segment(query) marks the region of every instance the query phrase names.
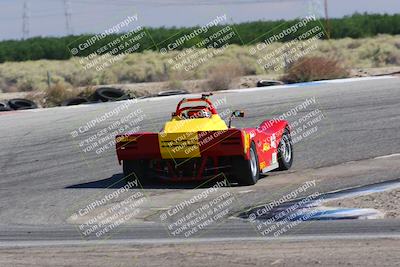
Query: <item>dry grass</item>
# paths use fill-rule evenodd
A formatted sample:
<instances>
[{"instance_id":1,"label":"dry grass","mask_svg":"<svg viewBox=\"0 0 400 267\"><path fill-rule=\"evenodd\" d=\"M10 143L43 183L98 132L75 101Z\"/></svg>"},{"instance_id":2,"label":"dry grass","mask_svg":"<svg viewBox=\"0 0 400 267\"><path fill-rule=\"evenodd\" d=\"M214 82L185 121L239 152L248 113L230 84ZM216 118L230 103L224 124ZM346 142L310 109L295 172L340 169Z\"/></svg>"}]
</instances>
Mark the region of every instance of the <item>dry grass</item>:
<instances>
[{"instance_id":1,"label":"dry grass","mask_svg":"<svg viewBox=\"0 0 400 267\"><path fill-rule=\"evenodd\" d=\"M223 63L225 64L220 64L210 69L210 73L208 79L207 89L212 90L225 90L229 89L232 83L237 78L243 75L244 75L244 71L242 67L240 65L232 63Z\"/></svg>"},{"instance_id":2,"label":"dry grass","mask_svg":"<svg viewBox=\"0 0 400 267\"><path fill-rule=\"evenodd\" d=\"M74 97L77 95L72 91L66 88L66 86L60 83L56 83L56 84L47 89L45 93L45 101L42 106L51 107L60 105L63 101L69 98Z\"/></svg>"},{"instance_id":3,"label":"dry grass","mask_svg":"<svg viewBox=\"0 0 400 267\"><path fill-rule=\"evenodd\" d=\"M97 89L92 86L88 86L84 88L78 95L79 97L90 98L93 94L95 91Z\"/></svg>"},{"instance_id":4,"label":"dry grass","mask_svg":"<svg viewBox=\"0 0 400 267\"><path fill-rule=\"evenodd\" d=\"M283 76L282 76L281 80L288 83L301 82L305 82L319 80L334 79L339 78L343 78L348 76L348 72L341 65L337 60L327 58L319 57L304 57L299 60L288 68L287 73Z\"/></svg>"},{"instance_id":5,"label":"dry grass","mask_svg":"<svg viewBox=\"0 0 400 267\"><path fill-rule=\"evenodd\" d=\"M171 80L169 81L167 86L169 90L171 90L184 89L183 82L180 80Z\"/></svg>"},{"instance_id":6,"label":"dry grass","mask_svg":"<svg viewBox=\"0 0 400 267\"><path fill-rule=\"evenodd\" d=\"M271 70L265 71L257 62L257 57L249 54L249 46L243 46L231 45L222 53L208 60L192 71L174 71L168 61L176 56L178 52L173 52L162 55L153 51L148 51L128 55L102 71L98 71L94 69L84 70L80 64L78 58L63 61L51 60L44 60L20 62L8 62L0 64L0 91L5 92L30 91L47 91L47 70L51 75L51 84L59 83L68 88L73 88L109 84L152 82L171 80L171 87L182 81L197 79L210 79L211 86L217 88L227 88L229 82L228 79L236 76L220 73L216 75L212 72L228 72L222 67L218 67L219 64L241 66L243 75L260 75L283 74L282 72L278 73ZM400 62L400 36L380 35L372 38L358 39L345 38L338 40L325 40L317 42L317 49L311 52L308 56L313 57L324 57L337 59L342 65L354 68L365 68L398 66ZM274 43L269 46L267 53L280 47L282 43ZM218 78L228 78L220 82Z\"/></svg>"}]
</instances>

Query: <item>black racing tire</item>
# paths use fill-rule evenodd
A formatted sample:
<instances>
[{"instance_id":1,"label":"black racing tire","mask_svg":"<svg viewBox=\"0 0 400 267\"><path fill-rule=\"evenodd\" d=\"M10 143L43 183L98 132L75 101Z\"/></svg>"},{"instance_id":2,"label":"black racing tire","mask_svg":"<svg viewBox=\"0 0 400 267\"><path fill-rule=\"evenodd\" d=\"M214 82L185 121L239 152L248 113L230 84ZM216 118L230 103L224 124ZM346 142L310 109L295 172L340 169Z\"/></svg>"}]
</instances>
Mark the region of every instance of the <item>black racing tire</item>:
<instances>
[{"instance_id":1,"label":"black racing tire","mask_svg":"<svg viewBox=\"0 0 400 267\"><path fill-rule=\"evenodd\" d=\"M0 112L7 111L11 111L11 109L7 107L4 107L0 106Z\"/></svg>"},{"instance_id":2,"label":"black racing tire","mask_svg":"<svg viewBox=\"0 0 400 267\"><path fill-rule=\"evenodd\" d=\"M252 142L250 148L250 158L251 159L247 160L241 157L234 158L233 163L233 171L239 185L247 186L256 184L259 179L260 175L259 162L255 144L256 143Z\"/></svg>"},{"instance_id":3,"label":"black racing tire","mask_svg":"<svg viewBox=\"0 0 400 267\"><path fill-rule=\"evenodd\" d=\"M187 94L190 93L186 90L170 90L168 91L163 91L158 93L157 96L161 97L164 96L181 95L183 94Z\"/></svg>"},{"instance_id":4,"label":"black racing tire","mask_svg":"<svg viewBox=\"0 0 400 267\"><path fill-rule=\"evenodd\" d=\"M149 184L152 180L150 178L146 177L148 172L148 161L144 160L123 160L123 170L124 178L127 183L135 181L137 179L139 182L141 186Z\"/></svg>"},{"instance_id":5,"label":"black racing tire","mask_svg":"<svg viewBox=\"0 0 400 267\"><path fill-rule=\"evenodd\" d=\"M291 167L293 163L293 145L291 137L289 130L285 128L278 147L278 160L279 166L278 170L289 170Z\"/></svg>"},{"instance_id":6,"label":"black racing tire","mask_svg":"<svg viewBox=\"0 0 400 267\"><path fill-rule=\"evenodd\" d=\"M274 80L262 80L258 81L256 86L259 87L263 87L279 85L283 85L284 83L282 81Z\"/></svg>"},{"instance_id":7,"label":"black racing tire","mask_svg":"<svg viewBox=\"0 0 400 267\"><path fill-rule=\"evenodd\" d=\"M61 105L64 106L70 106L75 105L86 104L90 103L88 99L83 97L76 97L68 99L64 101L63 101Z\"/></svg>"},{"instance_id":8,"label":"black racing tire","mask_svg":"<svg viewBox=\"0 0 400 267\"><path fill-rule=\"evenodd\" d=\"M37 107L37 105L32 101L27 99L17 98L16 99L12 99L8 101L8 104L12 109L17 110L32 109L36 109Z\"/></svg>"},{"instance_id":9,"label":"black racing tire","mask_svg":"<svg viewBox=\"0 0 400 267\"><path fill-rule=\"evenodd\" d=\"M11 111L10 107L5 103L4 102L0 102L0 112L5 111Z\"/></svg>"},{"instance_id":10,"label":"black racing tire","mask_svg":"<svg viewBox=\"0 0 400 267\"><path fill-rule=\"evenodd\" d=\"M101 87L103 88L98 88L90 98L94 101L103 101L101 102L115 101L126 100L130 98L125 92L119 89L107 87Z\"/></svg>"}]
</instances>

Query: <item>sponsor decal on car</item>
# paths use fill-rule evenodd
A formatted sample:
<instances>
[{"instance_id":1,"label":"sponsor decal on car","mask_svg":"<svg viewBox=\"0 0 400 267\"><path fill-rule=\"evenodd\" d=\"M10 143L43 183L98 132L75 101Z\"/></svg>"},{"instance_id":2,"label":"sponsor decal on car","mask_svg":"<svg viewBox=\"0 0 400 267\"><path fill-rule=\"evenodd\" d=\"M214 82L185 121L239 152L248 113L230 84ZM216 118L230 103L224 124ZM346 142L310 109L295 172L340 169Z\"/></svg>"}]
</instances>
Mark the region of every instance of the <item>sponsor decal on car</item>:
<instances>
[{"instance_id":1,"label":"sponsor decal on car","mask_svg":"<svg viewBox=\"0 0 400 267\"><path fill-rule=\"evenodd\" d=\"M263 146L262 152L263 150L263 152L267 152L270 148L270 145L268 143L264 143Z\"/></svg>"}]
</instances>

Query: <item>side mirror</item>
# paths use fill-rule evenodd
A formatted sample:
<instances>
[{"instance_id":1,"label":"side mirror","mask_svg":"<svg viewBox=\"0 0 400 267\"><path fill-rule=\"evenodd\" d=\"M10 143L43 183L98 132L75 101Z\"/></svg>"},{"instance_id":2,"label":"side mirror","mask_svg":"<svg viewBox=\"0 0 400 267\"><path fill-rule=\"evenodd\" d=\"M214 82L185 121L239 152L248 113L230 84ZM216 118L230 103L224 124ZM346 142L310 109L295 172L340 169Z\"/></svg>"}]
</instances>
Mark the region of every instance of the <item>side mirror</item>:
<instances>
[{"instance_id":1,"label":"side mirror","mask_svg":"<svg viewBox=\"0 0 400 267\"><path fill-rule=\"evenodd\" d=\"M232 114L232 117L244 117L244 111L239 110L235 110Z\"/></svg>"},{"instance_id":2,"label":"side mirror","mask_svg":"<svg viewBox=\"0 0 400 267\"><path fill-rule=\"evenodd\" d=\"M234 110L236 111L233 111L229 119L228 129L229 128L231 128L231 123L233 118L238 117L244 117L244 111L238 110Z\"/></svg>"}]
</instances>

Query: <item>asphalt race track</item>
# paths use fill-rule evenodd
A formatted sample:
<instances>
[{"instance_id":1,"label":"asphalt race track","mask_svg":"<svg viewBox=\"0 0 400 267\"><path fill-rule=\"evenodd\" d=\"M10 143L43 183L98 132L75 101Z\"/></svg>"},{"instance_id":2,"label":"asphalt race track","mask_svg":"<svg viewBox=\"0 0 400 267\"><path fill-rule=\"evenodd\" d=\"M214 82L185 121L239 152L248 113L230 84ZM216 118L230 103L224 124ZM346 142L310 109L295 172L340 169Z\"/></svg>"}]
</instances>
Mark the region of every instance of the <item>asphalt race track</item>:
<instances>
[{"instance_id":1,"label":"asphalt race track","mask_svg":"<svg viewBox=\"0 0 400 267\"><path fill-rule=\"evenodd\" d=\"M91 136L103 131L105 137L107 127L136 110L135 119L140 113L143 119L135 127L140 131L159 131L172 112L181 97L172 96L152 99L141 99L125 108L119 108L119 113L93 125L86 132L80 133L78 129L98 117L123 105L127 101L119 102L13 112L0 114L0 204L0 246L24 244L50 245L54 242L64 243L81 240L81 236L71 223L74 212L95 197L114 191L122 185L122 167L118 165L113 145L98 153L94 150L85 152L82 142ZM295 86L286 86L223 92L216 93L211 99L223 103L216 109L225 110L243 109L246 113L245 118L235 120L235 127L256 126L264 119L282 115L308 100L310 104L285 117L292 123L301 121L302 125L307 122L305 115L317 110L321 117L306 127L310 132L304 135L295 145L295 163L289 172L272 172L258 182L255 186L223 188L227 191L234 192L240 200L240 207L234 207L236 212L277 198L297 188L306 181L315 180L317 185L307 194L317 191L321 193L400 178L400 158L395 155L385 159L378 157L400 153L400 77L380 77L375 79L355 79L322 83L311 83ZM135 241L140 242L164 242L171 237L159 221L159 213L200 189L191 189L197 185L158 183L142 189L131 189L129 193L140 191L145 193L150 200L141 216L131 219L109 238L109 242ZM306 222L300 229L287 232L283 238L333 238L337 235L400 236L400 223L396 220L351 220L353 221ZM230 217L201 237L206 240L263 238L249 226L249 222L235 218L233 213ZM72 137L74 131L78 131L78 136Z\"/></svg>"}]
</instances>

